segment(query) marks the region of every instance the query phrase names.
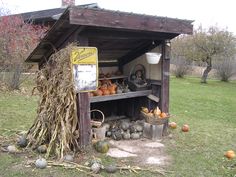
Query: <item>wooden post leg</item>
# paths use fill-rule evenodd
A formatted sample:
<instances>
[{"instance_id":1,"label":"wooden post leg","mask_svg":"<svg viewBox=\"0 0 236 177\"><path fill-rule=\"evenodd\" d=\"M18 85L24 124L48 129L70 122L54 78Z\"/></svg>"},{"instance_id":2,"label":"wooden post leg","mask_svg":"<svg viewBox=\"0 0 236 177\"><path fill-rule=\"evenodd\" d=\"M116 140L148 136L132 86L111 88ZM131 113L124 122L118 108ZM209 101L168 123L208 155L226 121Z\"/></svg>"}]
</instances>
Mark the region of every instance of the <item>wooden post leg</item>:
<instances>
[{"instance_id":1,"label":"wooden post leg","mask_svg":"<svg viewBox=\"0 0 236 177\"><path fill-rule=\"evenodd\" d=\"M165 45L166 47L165 40L162 44L162 78L161 95L161 108L163 112L169 113L169 82L170 72L169 74L170 68L170 60L169 58L165 58L166 50ZM168 124L168 120L167 123L164 124L163 133L163 135L167 135Z\"/></svg>"},{"instance_id":2,"label":"wooden post leg","mask_svg":"<svg viewBox=\"0 0 236 177\"><path fill-rule=\"evenodd\" d=\"M82 93L78 93L77 96L77 113L79 121L79 134L80 132L79 139L79 143L81 147L82 148L83 148L90 144L91 140L91 124L90 111L90 107L89 94L86 92Z\"/></svg>"}]
</instances>

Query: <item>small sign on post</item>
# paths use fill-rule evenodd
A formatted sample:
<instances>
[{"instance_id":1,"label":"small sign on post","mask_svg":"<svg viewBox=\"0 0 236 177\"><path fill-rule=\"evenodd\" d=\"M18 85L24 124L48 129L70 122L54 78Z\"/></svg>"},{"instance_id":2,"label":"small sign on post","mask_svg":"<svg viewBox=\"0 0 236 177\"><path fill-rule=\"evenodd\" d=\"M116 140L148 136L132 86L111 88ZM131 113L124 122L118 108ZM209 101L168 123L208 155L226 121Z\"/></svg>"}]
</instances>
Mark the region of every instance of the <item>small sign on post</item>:
<instances>
[{"instance_id":1,"label":"small sign on post","mask_svg":"<svg viewBox=\"0 0 236 177\"><path fill-rule=\"evenodd\" d=\"M97 48L93 47L75 47L72 51L71 55L71 59L73 74L75 88L76 92L82 92L93 91L97 89L98 83L98 57Z\"/></svg>"}]
</instances>

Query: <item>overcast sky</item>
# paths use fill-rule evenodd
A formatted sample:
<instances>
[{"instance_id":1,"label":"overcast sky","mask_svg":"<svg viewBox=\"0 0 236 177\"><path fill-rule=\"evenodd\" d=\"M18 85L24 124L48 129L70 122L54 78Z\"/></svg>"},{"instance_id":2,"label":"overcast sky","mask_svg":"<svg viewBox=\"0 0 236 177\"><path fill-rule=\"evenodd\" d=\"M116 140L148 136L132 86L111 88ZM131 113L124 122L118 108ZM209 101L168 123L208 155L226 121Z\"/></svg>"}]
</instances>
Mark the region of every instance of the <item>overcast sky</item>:
<instances>
[{"instance_id":1,"label":"overcast sky","mask_svg":"<svg viewBox=\"0 0 236 177\"><path fill-rule=\"evenodd\" d=\"M236 22L234 13L236 6L236 1L234 0L191 0L129 0L76 0L76 5L82 4L93 3L97 3L102 8L124 11L138 13L177 18L184 19L195 20L194 25L195 29L201 23L204 28L208 28L209 26L216 25L221 28L226 28L230 31L236 33ZM0 0L0 5L5 7L9 9L12 13L18 13L32 11L54 8L61 7L61 0L4 0Z\"/></svg>"}]
</instances>

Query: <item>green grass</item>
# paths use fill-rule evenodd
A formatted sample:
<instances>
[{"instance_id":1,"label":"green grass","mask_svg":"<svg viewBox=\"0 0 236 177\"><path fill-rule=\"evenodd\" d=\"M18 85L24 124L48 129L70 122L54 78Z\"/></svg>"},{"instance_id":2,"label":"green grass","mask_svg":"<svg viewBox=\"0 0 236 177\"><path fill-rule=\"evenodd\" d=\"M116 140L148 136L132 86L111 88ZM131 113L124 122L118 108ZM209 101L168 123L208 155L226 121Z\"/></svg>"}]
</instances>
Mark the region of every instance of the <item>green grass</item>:
<instances>
[{"instance_id":1,"label":"green grass","mask_svg":"<svg viewBox=\"0 0 236 177\"><path fill-rule=\"evenodd\" d=\"M225 151L232 149L236 152L236 82L225 83L215 80L211 80L206 84L200 84L199 78L191 78L181 79L171 78L170 101L170 111L173 116L171 119L178 123L178 128L174 130L170 130L172 138L164 137L164 142L167 148L168 153L172 159L172 164L166 169L173 172L168 177L219 177L235 176L236 172L236 160L229 161L223 157ZM37 104L38 96L29 96L28 93L23 94L16 92L0 92L0 135L10 135L12 132L6 130L27 130L30 126L36 115ZM0 153L0 176L8 177L27 176L69 176L85 176L74 170L66 170L59 168L48 168L44 170L40 170L23 167L26 160L24 156L15 156L4 153ZM190 132L184 134L180 130L180 126L186 123L190 126ZM100 155L104 163L113 163L114 159ZM32 87L32 82L30 81L23 86ZM151 174L143 174L138 176L151 176ZM117 173L111 176L119 176ZM108 176L106 173L101 175Z\"/></svg>"},{"instance_id":2,"label":"green grass","mask_svg":"<svg viewBox=\"0 0 236 177\"><path fill-rule=\"evenodd\" d=\"M208 84L200 84L198 78L176 79L171 77L170 102L170 110L173 115L172 121L177 122L179 126L177 130L172 130L173 138L172 140L165 140L168 147L168 153L173 157L173 162L170 168L175 172L173 176L182 176L186 177L191 176L217 177L234 176L236 173L236 168L228 169L224 167L231 165L236 163L236 161L228 161L222 156L227 150L232 149L236 151L236 82L226 83L214 80L210 80ZM183 124L188 124L190 127L190 133L183 133L179 130Z\"/></svg>"}]
</instances>

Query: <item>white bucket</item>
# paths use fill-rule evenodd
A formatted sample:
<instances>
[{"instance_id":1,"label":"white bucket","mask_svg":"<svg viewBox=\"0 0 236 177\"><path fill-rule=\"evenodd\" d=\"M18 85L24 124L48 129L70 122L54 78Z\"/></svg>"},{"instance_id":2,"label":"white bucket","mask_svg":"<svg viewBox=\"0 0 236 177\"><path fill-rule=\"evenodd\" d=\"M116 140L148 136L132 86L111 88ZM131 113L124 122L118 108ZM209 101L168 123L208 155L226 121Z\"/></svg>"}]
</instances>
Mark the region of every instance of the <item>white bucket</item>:
<instances>
[{"instance_id":1,"label":"white bucket","mask_svg":"<svg viewBox=\"0 0 236 177\"><path fill-rule=\"evenodd\" d=\"M95 139L97 139L101 140L105 139L106 129L106 128L107 127L103 126L98 128L93 128L93 134Z\"/></svg>"},{"instance_id":2,"label":"white bucket","mask_svg":"<svg viewBox=\"0 0 236 177\"><path fill-rule=\"evenodd\" d=\"M161 53L148 52L147 54L146 52L146 57L148 64L158 64L160 60L161 56Z\"/></svg>"}]
</instances>

